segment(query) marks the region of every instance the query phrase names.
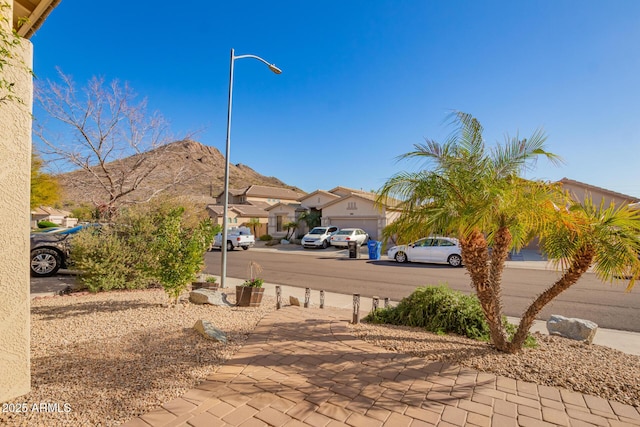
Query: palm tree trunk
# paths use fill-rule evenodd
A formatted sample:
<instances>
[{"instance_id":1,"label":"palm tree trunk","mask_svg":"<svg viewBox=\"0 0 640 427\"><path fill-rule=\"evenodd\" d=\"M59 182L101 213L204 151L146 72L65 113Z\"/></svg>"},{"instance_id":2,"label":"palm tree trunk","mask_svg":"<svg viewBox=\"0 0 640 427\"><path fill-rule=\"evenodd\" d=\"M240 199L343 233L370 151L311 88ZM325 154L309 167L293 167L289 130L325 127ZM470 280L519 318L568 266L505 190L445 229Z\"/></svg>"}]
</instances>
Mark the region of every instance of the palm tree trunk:
<instances>
[{"instance_id":1,"label":"palm tree trunk","mask_svg":"<svg viewBox=\"0 0 640 427\"><path fill-rule=\"evenodd\" d=\"M540 311L551 301L564 291L576 283L579 279L589 268L594 258L594 252L592 248L588 247L573 259L570 266L558 280L535 299L522 316L517 331L508 347L507 352L511 353L515 353L521 350L533 322Z\"/></svg>"},{"instance_id":2,"label":"palm tree trunk","mask_svg":"<svg viewBox=\"0 0 640 427\"><path fill-rule=\"evenodd\" d=\"M488 263L488 248L486 240L483 234L479 230L475 230L466 238L461 240L462 254L465 266L471 277L472 283L482 308L489 327L492 342L498 350L505 351L507 345L506 336L502 324L500 315L495 316L499 311L494 296L494 292L490 282Z\"/></svg>"},{"instance_id":3,"label":"palm tree trunk","mask_svg":"<svg viewBox=\"0 0 640 427\"><path fill-rule=\"evenodd\" d=\"M509 249L512 241L512 236L509 229L505 227L500 227L494 235L493 244L493 249L491 253L489 269L489 282L491 290L491 295L493 302L492 307L493 311L492 316L496 321L497 334L500 336L500 342L505 344L505 346L497 349L503 351L506 346L507 340L507 336L506 331L502 322L503 308L501 294L501 289L502 277L504 269L504 264L508 256Z\"/></svg>"}]
</instances>

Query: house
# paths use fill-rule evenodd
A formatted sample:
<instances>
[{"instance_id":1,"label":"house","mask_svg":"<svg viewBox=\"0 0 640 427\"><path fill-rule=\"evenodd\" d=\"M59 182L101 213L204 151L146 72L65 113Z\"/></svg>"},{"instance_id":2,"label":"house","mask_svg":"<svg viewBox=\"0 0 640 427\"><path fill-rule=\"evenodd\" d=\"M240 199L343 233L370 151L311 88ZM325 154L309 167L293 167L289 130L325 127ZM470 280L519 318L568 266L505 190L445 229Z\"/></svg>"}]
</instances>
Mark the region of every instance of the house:
<instances>
[{"instance_id":1,"label":"house","mask_svg":"<svg viewBox=\"0 0 640 427\"><path fill-rule=\"evenodd\" d=\"M72 213L67 211L45 206L40 206L31 211L31 227L36 228L39 221L49 221L64 227L73 227L78 224L78 219L72 217Z\"/></svg>"},{"instance_id":2,"label":"house","mask_svg":"<svg viewBox=\"0 0 640 427\"><path fill-rule=\"evenodd\" d=\"M257 237L266 234L268 231L269 208L281 204L296 203L298 198L304 194L287 188L265 186L261 185L252 185L243 189L229 189L229 198L227 223L229 227L243 226L248 226L253 229L250 223L258 219L259 225L255 225L255 233ZM216 196L216 204L211 204L207 206L208 213L215 223L222 225L223 221L223 216L225 192L224 191Z\"/></svg>"},{"instance_id":3,"label":"house","mask_svg":"<svg viewBox=\"0 0 640 427\"><path fill-rule=\"evenodd\" d=\"M616 206L620 206L624 204L630 204L640 202L638 198L613 191L599 187L574 180L564 177L559 182L564 190L568 191L571 196L575 201L582 202L589 196L590 196L595 204L599 204L603 200L606 207L613 202Z\"/></svg>"},{"instance_id":4,"label":"house","mask_svg":"<svg viewBox=\"0 0 640 427\"><path fill-rule=\"evenodd\" d=\"M302 212L317 212L322 226L333 225L343 228L361 228L369 234L370 238L376 240L382 238L382 231L384 227L394 221L398 216L399 212L387 206L377 206L375 202L376 197L374 193L339 186L329 191L317 190L298 199L298 203L280 203L269 208L269 234L275 237L283 237L287 231L283 224L298 220ZM305 223L299 220L298 237L304 235L308 230Z\"/></svg>"}]
</instances>

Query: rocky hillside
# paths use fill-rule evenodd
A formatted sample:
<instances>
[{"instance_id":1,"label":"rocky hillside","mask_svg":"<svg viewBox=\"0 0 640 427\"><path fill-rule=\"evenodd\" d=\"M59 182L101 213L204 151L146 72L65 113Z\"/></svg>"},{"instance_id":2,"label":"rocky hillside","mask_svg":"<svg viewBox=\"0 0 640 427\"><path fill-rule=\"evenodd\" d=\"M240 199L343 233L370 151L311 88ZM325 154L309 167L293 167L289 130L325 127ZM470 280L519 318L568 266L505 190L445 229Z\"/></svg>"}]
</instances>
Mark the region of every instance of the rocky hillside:
<instances>
[{"instance_id":1,"label":"rocky hillside","mask_svg":"<svg viewBox=\"0 0 640 427\"><path fill-rule=\"evenodd\" d=\"M143 183L125 198L139 200L143 200L158 192L201 197L205 200L222 192L224 185L224 170L225 162L224 155L217 149L192 140L185 140L172 143L141 155L136 155L105 165L111 176L123 176L122 180L125 187L144 175ZM63 199L65 205L93 204L96 200L108 199L109 195L100 181L105 182L106 175L95 168L93 174L82 170L58 175L64 195ZM301 191L295 187L286 184L277 178L261 175L248 166L241 164L231 165L230 166L230 188L243 188L254 184L286 188ZM137 170L136 174L130 174L130 170Z\"/></svg>"}]
</instances>

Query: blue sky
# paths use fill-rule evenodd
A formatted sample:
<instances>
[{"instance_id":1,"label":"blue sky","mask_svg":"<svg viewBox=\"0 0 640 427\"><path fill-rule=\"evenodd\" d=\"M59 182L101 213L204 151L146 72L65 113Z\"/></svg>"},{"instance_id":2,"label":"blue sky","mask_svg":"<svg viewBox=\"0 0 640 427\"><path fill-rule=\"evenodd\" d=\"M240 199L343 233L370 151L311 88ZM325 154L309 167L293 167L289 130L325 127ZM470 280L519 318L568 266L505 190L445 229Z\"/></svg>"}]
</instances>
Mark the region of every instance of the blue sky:
<instances>
[{"instance_id":1,"label":"blue sky","mask_svg":"<svg viewBox=\"0 0 640 427\"><path fill-rule=\"evenodd\" d=\"M380 188L389 177L402 170L413 170L417 164L395 160L425 138L443 140L451 131L445 120L452 109L471 113L483 123L487 144L504 141L505 134L527 136L542 127L548 136L548 149L564 158L566 164L559 167L541 161L529 177L552 180L566 177L640 198L640 2L576 0L515 2L511 1L342 0L302 1L110 1L63 0L34 37L34 70L39 80L56 79L56 66L82 84L95 75L128 82L134 90L169 121L176 137L195 132L195 139L224 153L230 48L238 54L255 54L280 67L284 73L276 75L255 59L236 60L230 159L309 192L341 186L370 190Z\"/></svg>"}]
</instances>

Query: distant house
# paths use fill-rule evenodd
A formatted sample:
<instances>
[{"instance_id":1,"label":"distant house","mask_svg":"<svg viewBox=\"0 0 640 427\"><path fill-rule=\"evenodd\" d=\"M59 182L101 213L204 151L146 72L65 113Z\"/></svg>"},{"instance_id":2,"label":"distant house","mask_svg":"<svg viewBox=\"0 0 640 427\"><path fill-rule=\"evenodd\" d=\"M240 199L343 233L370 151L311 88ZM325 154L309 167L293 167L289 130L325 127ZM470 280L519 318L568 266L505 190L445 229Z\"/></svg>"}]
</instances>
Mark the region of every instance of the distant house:
<instances>
[{"instance_id":1,"label":"distant house","mask_svg":"<svg viewBox=\"0 0 640 427\"><path fill-rule=\"evenodd\" d=\"M44 206L40 206L31 211L31 224L32 228L36 228L39 221L49 221L64 227L73 227L78 224L78 219L72 217L72 213L64 210Z\"/></svg>"},{"instance_id":2,"label":"distant house","mask_svg":"<svg viewBox=\"0 0 640 427\"><path fill-rule=\"evenodd\" d=\"M253 185L242 189L229 189L229 199L227 223L229 227L234 227L243 225L247 226L252 219L257 219L260 223L256 231L256 235L259 236L268 233L267 226L269 215L268 209L276 205L283 203L296 203L297 199L303 195L303 193L285 188L264 186L260 185ZM208 213L215 223L222 225L225 193L224 191L216 196L216 203L207 206Z\"/></svg>"},{"instance_id":3,"label":"distant house","mask_svg":"<svg viewBox=\"0 0 640 427\"><path fill-rule=\"evenodd\" d=\"M575 201L582 202L589 196L590 196L594 203L598 205L603 199L606 207L612 202L617 206L636 203L640 202L638 198L613 191L599 187L574 180L565 177L558 181L566 191L568 191L571 196Z\"/></svg>"},{"instance_id":4,"label":"distant house","mask_svg":"<svg viewBox=\"0 0 640 427\"><path fill-rule=\"evenodd\" d=\"M275 237L283 237L287 230L282 225L297 220L303 212L318 212L320 217L321 225L334 225L340 228L361 228L369 234L370 238L375 240L381 238L383 228L397 218L399 214L396 210L386 206L378 207L375 203L376 194L339 186L329 191L317 190L298 199L298 203L281 203L267 209L269 213L269 234ZM301 236L308 231L305 223L300 221L297 236Z\"/></svg>"}]
</instances>

